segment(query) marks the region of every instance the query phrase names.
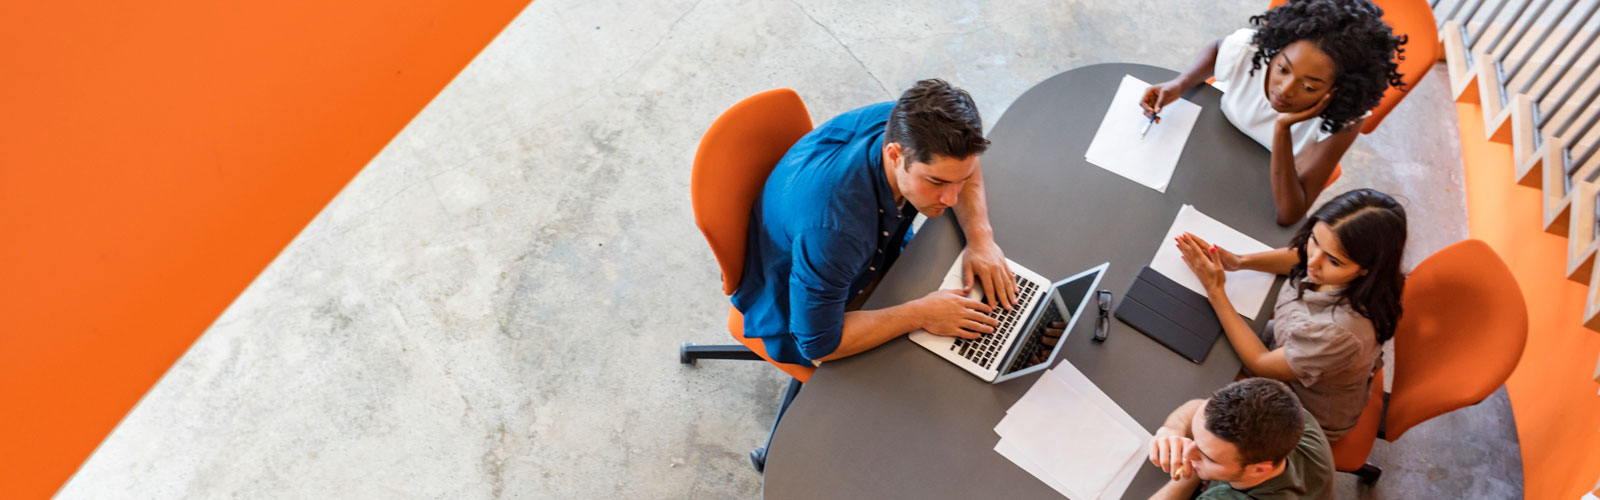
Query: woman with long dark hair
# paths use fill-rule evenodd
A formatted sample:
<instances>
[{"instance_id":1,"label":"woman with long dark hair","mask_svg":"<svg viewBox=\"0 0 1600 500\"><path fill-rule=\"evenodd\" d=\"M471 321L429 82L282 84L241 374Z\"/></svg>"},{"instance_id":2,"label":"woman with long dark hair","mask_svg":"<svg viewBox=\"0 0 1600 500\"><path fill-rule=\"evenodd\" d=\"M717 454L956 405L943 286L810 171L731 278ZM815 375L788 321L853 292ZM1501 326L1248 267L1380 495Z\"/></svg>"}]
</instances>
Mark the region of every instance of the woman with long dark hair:
<instances>
[{"instance_id":1,"label":"woman with long dark hair","mask_svg":"<svg viewBox=\"0 0 1600 500\"><path fill-rule=\"evenodd\" d=\"M1404 88L1398 68L1406 38L1395 34L1382 18L1383 11L1367 0L1293 0L1249 19L1251 25L1206 46L1192 67L1173 80L1150 86L1140 104L1147 116L1157 117L1160 109L1213 76L1215 86L1224 92L1219 108L1235 127L1271 151L1270 175L1278 224L1287 226L1301 219L1327 184L1339 160L1354 141L1367 116L1391 86Z\"/></svg>"},{"instance_id":2,"label":"woman with long dark hair","mask_svg":"<svg viewBox=\"0 0 1600 500\"><path fill-rule=\"evenodd\" d=\"M1201 281L1231 343L1248 373L1287 382L1332 441L1354 428L1369 396L1374 375L1382 365L1380 345L1392 338L1401 313L1401 294L1405 280L1400 267L1407 231L1404 207L1390 197L1372 189L1357 189L1330 199L1305 222L1286 248L1239 256L1185 233L1176 241L1188 265ZM1224 290L1225 272L1244 269L1289 276L1279 292L1272 319L1260 337L1237 315Z\"/></svg>"}]
</instances>

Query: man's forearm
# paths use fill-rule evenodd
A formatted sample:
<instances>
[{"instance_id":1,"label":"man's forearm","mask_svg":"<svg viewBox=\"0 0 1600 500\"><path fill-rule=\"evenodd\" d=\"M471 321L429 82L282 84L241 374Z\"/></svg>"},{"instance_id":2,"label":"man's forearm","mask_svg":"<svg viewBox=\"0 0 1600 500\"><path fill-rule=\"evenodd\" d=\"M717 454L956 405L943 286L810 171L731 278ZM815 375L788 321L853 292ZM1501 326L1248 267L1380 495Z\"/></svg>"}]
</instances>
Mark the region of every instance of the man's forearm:
<instances>
[{"instance_id":1,"label":"man's forearm","mask_svg":"<svg viewBox=\"0 0 1600 500\"><path fill-rule=\"evenodd\" d=\"M855 355L878 346L901 335L921 327L924 315L920 310L920 301L912 301L907 303L876 310L861 310L845 313L840 343L833 353L816 361L834 360Z\"/></svg>"},{"instance_id":2,"label":"man's forearm","mask_svg":"<svg viewBox=\"0 0 1600 500\"><path fill-rule=\"evenodd\" d=\"M1180 480L1171 480L1154 494L1149 498L1152 500L1188 500L1193 494L1195 489L1199 487L1199 479L1192 475L1188 478Z\"/></svg>"},{"instance_id":3,"label":"man's forearm","mask_svg":"<svg viewBox=\"0 0 1600 500\"><path fill-rule=\"evenodd\" d=\"M1204 404L1204 400L1196 399L1188 402L1180 406L1171 414L1163 425L1163 427L1171 430L1184 437L1192 437L1192 433L1190 427L1190 423L1195 415Z\"/></svg>"},{"instance_id":4,"label":"man's forearm","mask_svg":"<svg viewBox=\"0 0 1600 500\"><path fill-rule=\"evenodd\" d=\"M993 233L987 212L985 191L983 185L981 159L972 176L964 186L954 209L961 229L966 238L969 245L974 241L993 240Z\"/></svg>"}]
</instances>

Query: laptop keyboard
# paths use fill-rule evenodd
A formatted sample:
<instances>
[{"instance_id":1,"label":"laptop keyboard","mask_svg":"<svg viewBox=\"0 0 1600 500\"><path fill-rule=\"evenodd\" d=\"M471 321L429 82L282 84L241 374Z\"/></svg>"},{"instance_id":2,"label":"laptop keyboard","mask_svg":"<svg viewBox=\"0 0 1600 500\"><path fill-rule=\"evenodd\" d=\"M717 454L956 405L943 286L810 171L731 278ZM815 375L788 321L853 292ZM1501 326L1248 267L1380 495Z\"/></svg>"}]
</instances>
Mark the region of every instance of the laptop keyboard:
<instances>
[{"instance_id":1,"label":"laptop keyboard","mask_svg":"<svg viewBox=\"0 0 1600 500\"><path fill-rule=\"evenodd\" d=\"M951 349L963 357L985 368L991 368L1003 354L999 351L1007 338L1005 334L1018 327L1017 324L1026 319L1021 317L1024 303L1028 305L1037 292L1039 287L1032 282L1023 280L1019 275L1014 277L1020 291L1017 296L1019 307L1012 309L997 308L988 315L1000 322L993 333L983 334L977 339L955 339Z\"/></svg>"},{"instance_id":2,"label":"laptop keyboard","mask_svg":"<svg viewBox=\"0 0 1600 500\"><path fill-rule=\"evenodd\" d=\"M1043 358L1048 358L1051 347L1045 345L1042 341L1044 337L1044 331L1051 323L1064 321L1058 308L1050 304L1043 304L1044 309L1038 321L1028 335L1023 345L1018 351L1017 355L1005 373L1013 372L1032 365L1032 358L1037 355ZM1060 338L1056 343L1060 344Z\"/></svg>"}]
</instances>

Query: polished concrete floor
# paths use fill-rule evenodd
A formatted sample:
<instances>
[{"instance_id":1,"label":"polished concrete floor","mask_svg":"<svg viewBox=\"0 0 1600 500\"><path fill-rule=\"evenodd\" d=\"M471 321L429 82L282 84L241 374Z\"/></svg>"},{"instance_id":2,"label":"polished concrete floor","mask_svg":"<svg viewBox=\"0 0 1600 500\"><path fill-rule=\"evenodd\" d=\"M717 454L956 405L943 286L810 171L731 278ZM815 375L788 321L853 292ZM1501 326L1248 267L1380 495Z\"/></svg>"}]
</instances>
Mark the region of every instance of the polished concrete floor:
<instances>
[{"instance_id":1,"label":"polished concrete floor","mask_svg":"<svg viewBox=\"0 0 1600 500\"><path fill-rule=\"evenodd\" d=\"M786 378L762 363L706 361L691 369L676 362L679 342L727 342L717 267L693 223L688 200L689 168L700 133L725 108L743 97L777 86L797 89L818 122L854 107L889 99L917 79L940 76L972 91L990 125L1030 85L1072 67L1115 60L1183 68L1203 42L1235 30L1266 1L1112 1L910 2L676 0L653 2L539 0L531 5L355 179L233 304L138 405L60 493L58 498L443 498L756 498L762 487L745 454L763 440ZM1397 195L1410 209L1412 237L1406 266L1467 235L1455 117L1439 66L1374 134L1362 138L1343 162L1345 174L1334 191L1368 185ZM1341 498L1520 498L1521 470L1509 407L1503 391L1482 404L1443 416L1375 449L1372 460L1389 471L1375 489L1341 477Z\"/></svg>"}]
</instances>

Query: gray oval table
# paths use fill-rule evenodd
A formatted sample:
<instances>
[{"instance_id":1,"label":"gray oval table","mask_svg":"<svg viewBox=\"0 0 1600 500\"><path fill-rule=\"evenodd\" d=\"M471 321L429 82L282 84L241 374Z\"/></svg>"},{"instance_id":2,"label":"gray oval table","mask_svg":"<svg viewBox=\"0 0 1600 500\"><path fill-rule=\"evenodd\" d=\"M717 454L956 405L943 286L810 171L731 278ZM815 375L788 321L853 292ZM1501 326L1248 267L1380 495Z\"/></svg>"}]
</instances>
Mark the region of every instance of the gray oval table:
<instances>
[{"instance_id":1,"label":"gray oval table","mask_svg":"<svg viewBox=\"0 0 1600 500\"><path fill-rule=\"evenodd\" d=\"M998 242L1009 258L1053 280L1107 261L1111 264L1100 286L1121 298L1137 272L1151 261L1182 204L1188 204L1270 246L1286 245L1292 230L1275 226L1267 172L1268 152L1229 124L1218 108L1220 92L1205 84L1184 96L1203 107L1166 193L1160 193L1088 163L1083 157L1124 74L1153 83L1173 78L1175 71L1144 65L1116 63L1079 67L1048 79L1019 96L991 131L992 147L983 159L990 217ZM1037 374L996 385L988 384L901 337L867 353L821 365L785 414L769 448L763 494L771 499L996 498L1063 498L1053 490L992 450L999 438L992 430L1007 410L1036 381ZM1090 341L1095 322L1092 307L1067 336L1064 356L1144 427L1153 432L1175 406L1227 384L1242 366L1224 337L1215 344L1203 365L1190 362L1115 319L1107 341L1097 344ZM952 215L927 221L865 305L869 309L907 302L934 290L964 244ZM1146 462L1124 498L1145 498L1165 483L1165 475ZM1262 313L1251 325L1259 331L1269 315ZM1262 309L1274 300L1276 285Z\"/></svg>"}]
</instances>

